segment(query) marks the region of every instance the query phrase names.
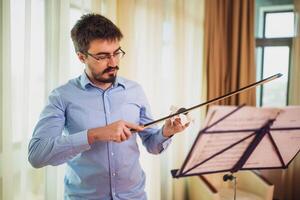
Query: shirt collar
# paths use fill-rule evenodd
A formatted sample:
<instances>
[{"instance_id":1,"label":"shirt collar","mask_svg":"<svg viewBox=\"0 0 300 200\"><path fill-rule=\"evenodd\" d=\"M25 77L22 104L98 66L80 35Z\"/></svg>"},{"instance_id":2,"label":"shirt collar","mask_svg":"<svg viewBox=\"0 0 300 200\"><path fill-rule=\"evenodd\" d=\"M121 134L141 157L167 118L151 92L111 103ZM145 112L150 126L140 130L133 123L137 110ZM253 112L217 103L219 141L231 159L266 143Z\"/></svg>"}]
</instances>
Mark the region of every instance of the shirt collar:
<instances>
[{"instance_id":1,"label":"shirt collar","mask_svg":"<svg viewBox=\"0 0 300 200\"><path fill-rule=\"evenodd\" d=\"M115 86L113 87L119 86L119 85L123 87L125 90L126 88L126 84L124 79L120 77L117 76L117 77L113 85Z\"/></svg>"},{"instance_id":2,"label":"shirt collar","mask_svg":"<svg viewBox=\"0 0 300 200\"><path fill-rule=\"evenodd\" d=\"M80 83L82 88L85 89L87 88L87 85L91 85L94 86L94 85L89 79L86 73L84 71L83 73L80 77ZM118 76L113 84L113 87L116 87L120 85L121 86L125 89L126 89L126 85L124 79L123 79L119 77Z\"/></svg>"}]
</instances>

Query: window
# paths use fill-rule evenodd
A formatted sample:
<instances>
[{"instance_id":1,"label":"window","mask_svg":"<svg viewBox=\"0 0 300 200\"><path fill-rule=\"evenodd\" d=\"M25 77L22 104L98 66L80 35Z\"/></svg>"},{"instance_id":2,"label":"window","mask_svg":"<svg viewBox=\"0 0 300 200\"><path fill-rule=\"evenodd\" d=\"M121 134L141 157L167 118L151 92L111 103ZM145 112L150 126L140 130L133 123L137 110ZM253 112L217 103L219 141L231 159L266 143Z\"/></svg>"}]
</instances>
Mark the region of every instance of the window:
<instances>
[{"instance_id":1,"label":"window","mask_svg":"<svg viewBox=\"0 0 300 200\"><path fill-rule=\"evenodd\" d=\"M80 18L83 14L91 12L91 2L89 1L85 1L71 0L70 5L70 32L77 20L81 19ZM73 78L81 74L83 70L83 66L84 66L79 60L75 52L72 40L70 39L70 66L71 64L70 71L70 77Z\"/></svg>"},{"instance_id":2,"label":"window","mask_svg":"<svg viewBox=\"0 0 300 200\"><path fill-rule=\"evenodd\" d=\"M22 120L23 116L20 114L23 109L23 104L19 102L22 100L24 95L23 92L24 90L20 86L24 84L24 75L23 77L25 71L24 60L25 26L25 1L17 1L15 0L11 2L10 18L11 20L10 27L11 25L11 61L10 59L11 65L11 80L12 80L11 84L12 90L11 94L12 104L12 119L16 125L12 127L12 141L15 143L20 142L22 139L23 125Z\"/></svg>"},{"instance_id":3,"label":"window","mask_svg":"<svg viewBox=\"0 0 300 200\"><path fill-rule=\"evenodd\" d=\"M44 0L32 0L30 7L26 7L26 1L14 0L10 2L10 11L11 43L10 41L11 49L10 57L11 67L11 81L12 119L14 125L12 127L12 139L13 143L17 144L25 140L31 133L41 110L44 105L45 96L41 95L45 92L45 42L44 34L45 34L44 4ZM25 118L28 121L24 121Z\"/></svg>"},{"instance_id":4,"label":"window","mask_svg":"<svg viewBox=\"0 0 300 200\"><path fill-rule=\"evenodd\" d=\"M3 163L0 157L0 167L8 175L0 174L2 181L1 189L3 194L0 195L0 200L2 196L5 199L43 199L45 188L42 183L45 179L44 170L34 171L29 165L27 161L27 149L28 141L32 134L34 126L45 103L45 86L46 82L45 65L45 0L31 0L30 2L25 0L12 0L8 3L9 14L4 22L8 24L7 30L9 33L9 38L5 48L10 50L7 58L9 61L3 68L9 69L3 74L9 77L6 83L9 87L6 88L7 94L6 98L10 100L8 104L11 114L7 116L9 123L6 133L1 133L6 136L3 140L8 150L3 152L3 158L6 158Z\"/></svg>"},{"instance_id":5,"label":"window","mask_svg":"<svg viewBox=\"0 0 300 200\"><path fill-rule=\"evenodd\" d=\"M258 38L256 39L257 79L259 80L277 73L282 73L283 77L272 82L264 85L257 89L257 106L282 106L287 105L289 88L289 70L291 63L292 38L294 37L294 13L291 8L285 9L287 8L279 10L277 9L263 10L258 18L261 25L258 29Z\"/></svg>"},{"instance_id":6,"label":"window","mask_svg":"<svg viewBox=\"0 0 300 200\"><path fill-rule=\"evenodd\" d=\"M82 72L82 68L83 64L80 62L76 55L71 37L70 38L70 74L72 78L73 78L81 74ZM70 7L70 31L75 24L77 20L81 18L82 13L80 9L74 7Z\"/></svg>"}]
</instances>

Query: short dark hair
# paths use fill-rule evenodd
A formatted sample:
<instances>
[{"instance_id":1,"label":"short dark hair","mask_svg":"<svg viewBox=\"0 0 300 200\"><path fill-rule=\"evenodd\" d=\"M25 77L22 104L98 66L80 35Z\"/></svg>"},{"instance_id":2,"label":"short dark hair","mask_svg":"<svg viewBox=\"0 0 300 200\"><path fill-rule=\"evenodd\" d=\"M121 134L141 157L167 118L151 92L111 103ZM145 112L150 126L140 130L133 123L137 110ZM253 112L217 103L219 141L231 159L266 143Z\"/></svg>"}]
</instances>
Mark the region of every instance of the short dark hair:
<instances>
[{"instance_id":1,"label":"short dark hair","mask_svg":"<svg viewBox=\"0 0 300 200\"><path fill-rule=\"evenodd\" d=\"M89 48L89 45L91 41L96 39L111 40L116 40L120 41L121 40L123 36L120 30L115 24L105 17L101 15L92 13L90 14L86 14L82 16L81 17L76 23L72 29L71 32L71 36L74 46L76 52L79 52L86 53Z\"/></svg>"}]
</instances>

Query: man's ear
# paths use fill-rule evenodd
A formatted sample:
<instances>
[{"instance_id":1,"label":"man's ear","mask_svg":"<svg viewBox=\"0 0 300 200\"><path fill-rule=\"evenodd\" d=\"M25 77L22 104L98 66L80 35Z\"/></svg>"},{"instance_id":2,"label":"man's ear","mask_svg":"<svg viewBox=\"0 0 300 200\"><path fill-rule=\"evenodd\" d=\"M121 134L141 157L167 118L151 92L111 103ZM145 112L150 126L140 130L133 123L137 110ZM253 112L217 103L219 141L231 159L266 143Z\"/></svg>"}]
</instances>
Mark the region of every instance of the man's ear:
<instances>
[{"instance_id":1,"label":"man's ear","mask_svg":"<svg viewBox=\"0 0 300 200\"><path fill-rule=\"evenodd\" d=\"M86 55L80 52L77 52L77 56L80 61L85 64L86 56Z\"/></svg>"}]
</instances>

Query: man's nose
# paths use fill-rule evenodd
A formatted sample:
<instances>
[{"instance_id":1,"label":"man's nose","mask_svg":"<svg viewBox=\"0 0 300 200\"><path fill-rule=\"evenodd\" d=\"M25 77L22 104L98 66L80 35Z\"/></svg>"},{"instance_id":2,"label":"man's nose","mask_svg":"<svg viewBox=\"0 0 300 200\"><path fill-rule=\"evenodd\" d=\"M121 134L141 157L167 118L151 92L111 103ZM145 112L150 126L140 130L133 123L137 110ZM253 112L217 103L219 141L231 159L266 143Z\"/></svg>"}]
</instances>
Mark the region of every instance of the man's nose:
<instances>
[{"instance_id":1,"label":"man's nose","mask_svg":"<svg viewBox=\"0 0 300 200\"><path fill-rule=\"evenodd\" d=\"M118 59L113 56L110 56L108 63L108 65L112 67L116 67L118 64Z\"/></svg>"}]
</instances>

